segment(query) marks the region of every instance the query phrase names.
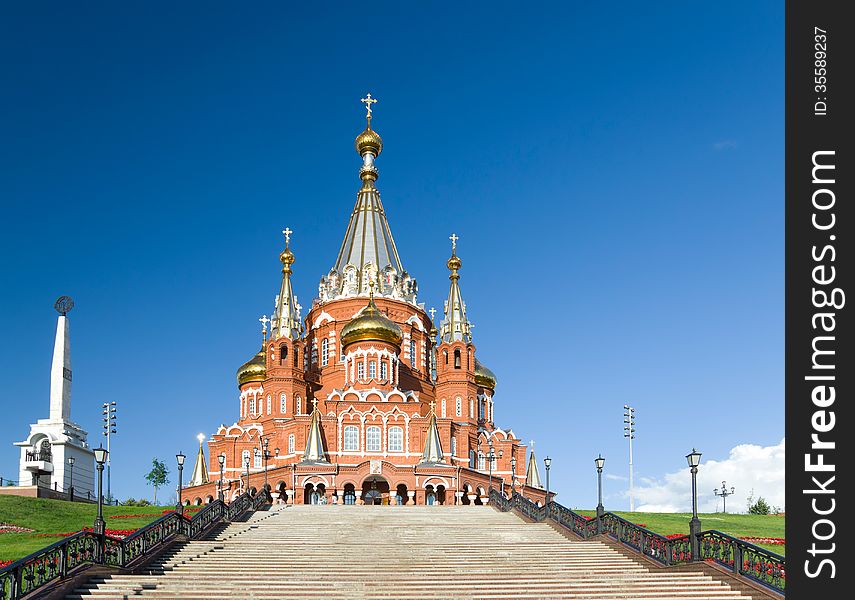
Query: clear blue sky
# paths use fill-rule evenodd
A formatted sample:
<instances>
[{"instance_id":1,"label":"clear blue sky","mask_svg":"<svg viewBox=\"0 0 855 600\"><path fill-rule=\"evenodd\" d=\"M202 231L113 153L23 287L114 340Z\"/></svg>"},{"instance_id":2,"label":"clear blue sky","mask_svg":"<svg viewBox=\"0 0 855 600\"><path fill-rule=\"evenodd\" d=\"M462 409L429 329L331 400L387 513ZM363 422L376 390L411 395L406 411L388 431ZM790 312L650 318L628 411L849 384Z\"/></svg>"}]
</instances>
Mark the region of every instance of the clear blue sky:
<instances>
[{"instance_id":1,"label":"clear blue sky","mask_svg":"<svg viewBox=\"0 0 855 600\"><path fill-rule=\"evenodd\" d=\"M724 458L737 443L778 444L783 434L783 4L779 2L466 3L328 2L321 9L290 3L5 3L0 10L0 54L4 55L0 101L0 249L2 257L0 369L3 433L0 439L0 476L17 476L17 448L32 421L46 417L57 295L72 294L77 305L71 316L74 376L72 414L98 444L101 402L119 402L119 434L114 441L113 491L121 498L152 493L142 480L152 457L194 452L195 436L237 419L236 368L258 349L258 315L270 312L279 284L280 229L294 229L295 290L306 307L336 256L359 183L353 139L364 125L361 98L369 90L377 99L374 125L385 141L378 184L404 265L419 280L421 301L440 308L447 291L448 234L458 233L462 280L480 358L498 374L496 420L553 457L552 483L568 506L592 506L596 503L593 458L602 451L609 473L627 475L621 412L625 401L638 407L637 476L655 478L685 466L684 455L695 445L710 459ZM611 508L625 507L621 482L608 480L605 491Z\"/></svg>"}]
</instances>

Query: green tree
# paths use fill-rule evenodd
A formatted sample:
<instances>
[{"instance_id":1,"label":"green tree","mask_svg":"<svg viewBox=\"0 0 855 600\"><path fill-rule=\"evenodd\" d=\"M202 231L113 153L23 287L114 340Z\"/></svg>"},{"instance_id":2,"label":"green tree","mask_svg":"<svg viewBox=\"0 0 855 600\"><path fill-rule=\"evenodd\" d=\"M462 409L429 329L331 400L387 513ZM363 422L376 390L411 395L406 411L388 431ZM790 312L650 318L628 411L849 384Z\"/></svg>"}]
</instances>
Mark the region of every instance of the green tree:
<instances>
[{"instance_id":1,"label":"green tree","mask_svg":"<svg viewBox=\"0 0 855 600\"><path fill-rule=\"evenodd\" d=\"M749 505L749 514L760 515L768 515L770 512L770 507L766 500L761 496L754 503Z\"/></svg>"},{"instance_id":2,"label":"green tree","mask_svg":"<svg viewBox=\"0 0 855 600\"><path fill-rule=\"evenodd\" d=\"M166 485L169 481L169 472L164 462L154 458L152 462L152 469L145 477L148 484L154 486L154 504L157 504L156 496L158 488Z\"/></svg>"}]
</instances>

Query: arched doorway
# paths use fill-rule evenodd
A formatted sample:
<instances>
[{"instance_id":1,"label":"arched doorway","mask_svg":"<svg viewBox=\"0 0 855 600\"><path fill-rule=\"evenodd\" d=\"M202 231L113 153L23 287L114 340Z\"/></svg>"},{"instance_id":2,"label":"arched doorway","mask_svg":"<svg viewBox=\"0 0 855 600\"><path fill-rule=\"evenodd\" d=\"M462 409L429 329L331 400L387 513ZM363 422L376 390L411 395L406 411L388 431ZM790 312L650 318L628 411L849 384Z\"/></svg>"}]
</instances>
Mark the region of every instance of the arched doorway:
<instances>
[{"instance_id":1,"label":"arched doorway","mask_svg":"<svg viewBox=\"0 0 855 600\"><path fill-rule=\"evenodd\" d=\"M345 505L356 505L355 485L351 483L347 483L344 487L344 492L343 501Z\"/></svg>"},{"instance_id":2,"label":"arched doorway","mask_svg":"<svg viewBox=\"0 0 855 600\"><path fill-rule=\"evenodd\" d=\"M436 495L437 503L441 505L446 505L446 489L444 485L441 484L436 486Z\"/></svg>"},{"instance_id":3,"label":"arched doorway","mask_svg":"<svg viewBox=\"0 0 855 600\"><path fill-rule=\"evenodd\" d=\"M396 494L395 498L396 504L401 505L405 504L408 500L407 491L408 491L406 485L402 483L396 487Z\"/></svg>"},{"instance_id":4,"label":"arched doorway","mask_svg":"<svg viewBox=\"0 0 855 600\"><path fill-rule=\"evenodd\" d=\"M320 496L313 483L306 483L304 491L304 504L319 504L320 500Z\"/></svg>"},{"instance_id":5,"label":"arched doorway","mask_svg":"<svg viewBox=\"0 0 855 600\"><path fill-rule=\"evenodd\" d=\"M428 484L425 488L425 505L433 505L437 503L435 488L432 484Z\"/></svg>"},{"instance_id":6,"label":"arched doorway","mask_svg":"<svg viewBox=\"0 0 855 600\"><path fill-rule=\"evenodd\" d=\"M389 505L389 484L384 478L376 475L372 475L363 481L362 492L362 497L366 505Z\"/></svg>"}]
</instances>

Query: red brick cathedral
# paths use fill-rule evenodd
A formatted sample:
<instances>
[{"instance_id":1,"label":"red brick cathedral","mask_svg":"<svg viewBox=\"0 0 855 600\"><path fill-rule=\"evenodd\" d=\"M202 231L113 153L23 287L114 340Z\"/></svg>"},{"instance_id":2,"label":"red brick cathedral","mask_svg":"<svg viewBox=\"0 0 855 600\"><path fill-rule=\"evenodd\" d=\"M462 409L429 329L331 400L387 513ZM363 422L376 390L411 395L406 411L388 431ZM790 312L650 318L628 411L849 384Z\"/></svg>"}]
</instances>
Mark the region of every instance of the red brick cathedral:
<instances>
[{"instance_id":1,"label":"red brick cathedral","mask_svg":"<svg viewBox=\"0 0 855 600\"><path fill-rule=\"evenodd\" d=\"M291 284L295 256L290 247L291 230L285 229L285 248L281 254L282 278L272 319L262 318L263 345L237 372L240 417L234 425L222 426L209 441L209 482L187 488L183 493L184 502L203 503L217 497L220 478L227 501L249 488L252 493L266 485L276 501L294 503L363 504L486 504L490 484L508 494L514 490L542 503L545 497L532 451L527 465L526 448L511 430L498 427L494 420L495 375L478 360L460 284L461 259L456 255L457 236L452 234L452 252L448 262L450 285L439 330L417 299L418 284L402 265L376 185L378 173L375 163L383 148L381 136L371 128L371 96L362 101L368 105L367 126L354 143L363 162L359 175L362 183L335 264L320 280L318 296L304 319Z\"/></svg>"}]
</instances>

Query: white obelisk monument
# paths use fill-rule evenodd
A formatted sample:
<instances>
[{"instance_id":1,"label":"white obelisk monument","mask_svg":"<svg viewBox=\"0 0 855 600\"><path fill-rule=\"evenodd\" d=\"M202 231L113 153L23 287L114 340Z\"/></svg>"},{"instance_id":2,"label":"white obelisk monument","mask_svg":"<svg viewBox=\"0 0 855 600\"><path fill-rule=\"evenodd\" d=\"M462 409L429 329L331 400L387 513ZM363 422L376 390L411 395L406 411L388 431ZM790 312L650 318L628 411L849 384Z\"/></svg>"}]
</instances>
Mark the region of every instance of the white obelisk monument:
<instances>
[{"instance_id":1,"label":"white obelisk monument","mask_svg":"<svg viewBox=\"0 0 855 600\"><path fill-rule=\"evenodd\" d=\"M74 498L79 499L94 498L94 454L87 441L87 432L70 420L72 376L68 312L74 307L70 297L64 295L55 302L55 310L59 311L50 378L50 411L48 419L41 419L30 425L30 433L25 441L15 443L20 449L19 486L37 486L39 496L55 496L50 491L69 497L70 488L74 487Z\"/></svg>"}]
</instances>

